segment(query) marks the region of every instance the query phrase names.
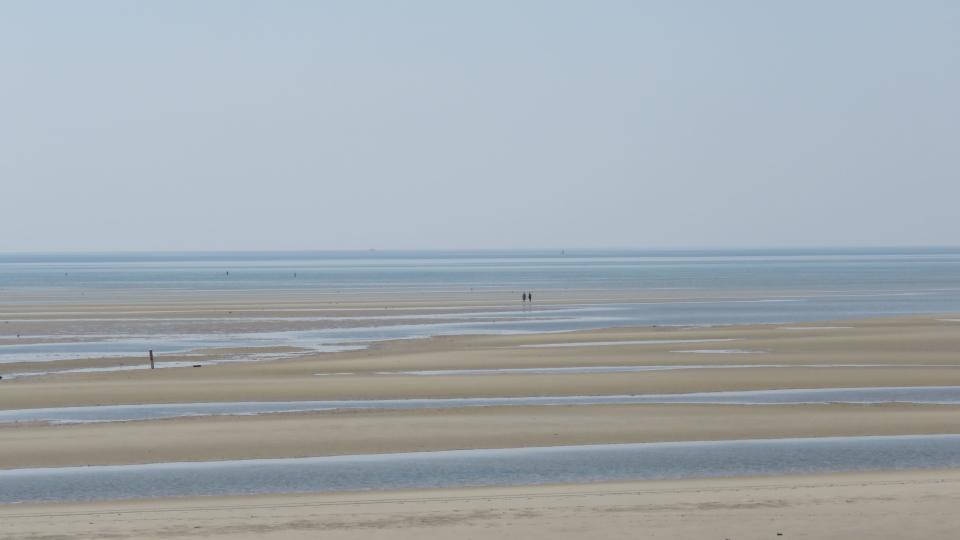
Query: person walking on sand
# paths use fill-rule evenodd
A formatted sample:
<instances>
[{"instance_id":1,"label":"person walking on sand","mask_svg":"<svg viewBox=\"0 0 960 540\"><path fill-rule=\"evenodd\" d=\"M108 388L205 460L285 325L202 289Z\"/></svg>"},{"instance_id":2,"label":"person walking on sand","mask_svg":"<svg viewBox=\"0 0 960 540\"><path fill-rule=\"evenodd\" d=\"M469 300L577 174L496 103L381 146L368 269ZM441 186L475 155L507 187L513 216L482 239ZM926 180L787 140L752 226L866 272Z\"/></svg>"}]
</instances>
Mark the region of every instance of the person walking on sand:
<instances>
[{"instance_id":1,"label":"person walking on sand","mask_svg":"<svg viewBox=\"0 0 960 540\"><path fill-rule=\"evenodd\" d=\"M525 304L527 300L527 293L524 292L522 295L522 300Z\"/></svg>"},{"instance_id":2,"label":"person walking on sand","mask_svg":"<svg viewBox=\"0 0 960 540\"><path fill-rule=\"evenodd\" d=\"M528 292L527 295L528 300L532 303L533 299L532 292Z\"/></svg>"}]
</instances>

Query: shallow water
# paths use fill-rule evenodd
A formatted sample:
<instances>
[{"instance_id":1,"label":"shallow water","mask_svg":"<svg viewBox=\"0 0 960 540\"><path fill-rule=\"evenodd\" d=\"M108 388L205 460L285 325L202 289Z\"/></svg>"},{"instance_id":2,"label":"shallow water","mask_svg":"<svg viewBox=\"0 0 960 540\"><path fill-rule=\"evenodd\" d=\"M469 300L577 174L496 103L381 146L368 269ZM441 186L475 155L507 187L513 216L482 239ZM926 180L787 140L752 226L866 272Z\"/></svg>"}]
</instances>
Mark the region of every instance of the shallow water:
<instances>
[{"instance_id":1,"label":"shallow water","mask_svg":"<svg viewBox=\"0 0 960 540\"><path fill-rule=\"evenodd\" d=\"M375 372L374 375L397 376L448 376L522 374L573 374L663 371L711 369L795 368L813 368L818 369L841 368L920 368L936 367L941 368L960 368L960 364L891 364L886 364L683 364L596 366L523 368L450 369L434 370L390 371ZM339 373L318 373L317 376L354 376L363 374L355 372L343 372Z\"/></svg>"},{"instance_id":2,"label":"shallow water","mask_svg":"<svg viewBox=\"0 0 960 540\"><path fill-rule=\"evenodd\" d=\"M0 423L28 422L79 423L132 421L194 416L229 415L244 415L335 410L369 410L373 409L396 410L504 406L547 406L621 404L720 404L745 405L856 403L860 404L901 403L928 404L960 404L960 386L935 387L837 388L766 390L663 394L581 396L496 397L412 399L249 402L150 404L22 409L0 411Z\"/></svg>"},{"instance_id":3,"label":"shallow water","mask_svg":"<svg viewBox=\"0 0 960 540\"><path fill-rule=\"evenodd\" d=\"M0 364L27 362L51 362L92 358L127 358L140 356L145 358L150 349L157 355L186 355L194 351L221 348L245 348L269 350L279 346L297 347L294 341L266 333L249 334L199 334L140 336L121 338L104 338L88 341L66 341L0 345ZM337 352L360 349L366 346L358 343L346 344L327 342L311 342L304 349L310 352ZM243 354L234 354L238 358L256 358L262 352L250 352Z\"/></svg>"},{"instance_id":4,"label":"shallow water","mask_svg":"<svg viewBox=\"0 0 960 540\"><path fill-rule=\"evenodd\" d=\"M0 503L271 493L316 492L563 483L819 473L895 469L951 468L960 466L960 435L861 437L624 444L426 452L415 453L135 465L0 470Z\"/></svg>"},{"instance_id":5,"label":"shallow water","mask_svg":"<svg viewBox=\"0 0 960 540\"><path fill-rule=\"evenodd\" d=\"M763 354L769 351L742 349L692 349L688 350L677 350L669 351L672 353L701 354Z\"/></svg>"},{"instance_id":6,"label":"shallow water","mask_svg":"<svg viewBox=\"0 0 960 540\"><path fill-rule=\"evenodd\" d=\"M960 294L959 290L905 297L899 292L882 291L852 298L842 294L822 294L792 299L676 301L554 306L549 308L504 310L491 314L438 313L415 321L405 317L373 321L369 319L330 318L330 324L345 326L300 330L191 332L191 322L181 323L174 329L142 320L129 329L121 322L94 329L97 337L78 330L58 335L56 342L36 343L0 343L0 363L50 361L144 355L151 348L158 354L181 354L204 349L225 348L264 348L293 347L316 352L329 352L331 347L400 339L414 339L445 335L550 333L632 326L705 326L762 323L809 322L834 319L848 319L919 313L960 311ZM708 342L704 340L656 340L580 342L532 344L523 347L579 347ZM290 317L289 324L323 324L310 317L299 319ZM247 323L240 319L220 321L224 325ZM17 325L5 323L0 331L12 331ZM118 332L110 337L102 337L108 330Z\"/></svg>"},{"instance_id":7,"label":"shallow water","mask_svg":"<svg viewBox=\"0 0 960 540\"><path fill-rule=\"evenodd\" d=\"M779 327L783 330L800 331L834 330L852 329L855 327L849 326L805 326L801 327Z\"/></svg>"},{"instance_id":8,"label":"shallow water","mask_svg":"<svg viewBox=\"0 0 960 540\"><path fill-rule=\"evenodd\" d=\"M307 352L257 353L252 352L239 355L231 355L226 358L219 358L215 360L203 359L173 361L167 360L156 362L154 368L145 363L130 365L121 365L98 367L74 368L58 369L41 371L5 372L0 375L5 380L63 374L90 373L105 373L125 371L137 371L150 369L162 369L200 367L223 364L264 361L268 360L289 359L308 354ZM323 352L336 352L360 350L367 347L360 345L350 345L336 346L325 346ZM180 354L181 357L202 356L197 354Z\"/></svg>"},{"instance_id":9,"label":"shallow water","mask_svg":"<svg viewBox=\"0 0 960 540\"><path fill-rule=\"evenodd\" d=\"M587 347L610 346L642 345L677 344L694 343L717 342L723 342L736 341L738 338L708 338L706 339L654 339L636 340L602 341L564 342L516 345L515 348L568 348Z\"/></svg>"},{"instance_id":10,"label":"shallow water","mask_svg":"<svg viewBox=\"0 0 960 540\"><path fill-rule=\"evenodd\" d=\"M570 250L562 255L555 251L267 253L192 253L0 255L0 287L6 299L20 298L23 303L92 302L96 299L162 298L252 292L297 298L299 293L336 295L344 291L379 299L442 292L444 301L462 305L416 316L383 314L336 317L310 314L300 317L258 317L216 318L179 319L132 313L130 319L107 317L95 324L66 309L60 325L71 325L60 338L78 337L82 342L51 344L0 343L0 363L140 355L151 349L158 353L179 354L208 348L295 347L321 352L332 345L457 334L500 334L574 331L622 326L679 325L783 324L921 313L960 312L960 251L945 249L886 250L708 251L669 252ZM553 300L569 290L596 291L646 291L657 298L655 291L680 291L686 297L607 305L522 306L518 295L521 290L535 290L537 300ZM488 291L497 291L497 304L503 304L502 291L516 292L516 305L464 314L463 305L489 298ZM11 303L1 315L0 336L16 337L18 324L29 322ZM248 325L269 324L279 331L227 331L245 320ZM223 327L223 332L198 333L190 325Z\"/></svg>"}]
</instances>

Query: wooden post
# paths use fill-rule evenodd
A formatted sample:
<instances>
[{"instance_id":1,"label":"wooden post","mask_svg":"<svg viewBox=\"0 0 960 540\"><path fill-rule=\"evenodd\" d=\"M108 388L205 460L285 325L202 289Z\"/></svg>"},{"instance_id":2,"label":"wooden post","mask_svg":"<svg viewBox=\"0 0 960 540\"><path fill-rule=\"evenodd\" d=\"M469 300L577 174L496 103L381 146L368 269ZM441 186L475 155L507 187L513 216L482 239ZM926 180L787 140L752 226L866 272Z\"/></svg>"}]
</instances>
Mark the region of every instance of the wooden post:
<instances>
[{"instance_id":1,"label":"wooden post","mask_svg":"<svg viewBox=\"0 0 960 540\"><path fill-rule=\"evenodd\" d=\"M151 369L155 369L154 355L153 350L149 350L150 367Z\"/></svg>"}]
</instances>

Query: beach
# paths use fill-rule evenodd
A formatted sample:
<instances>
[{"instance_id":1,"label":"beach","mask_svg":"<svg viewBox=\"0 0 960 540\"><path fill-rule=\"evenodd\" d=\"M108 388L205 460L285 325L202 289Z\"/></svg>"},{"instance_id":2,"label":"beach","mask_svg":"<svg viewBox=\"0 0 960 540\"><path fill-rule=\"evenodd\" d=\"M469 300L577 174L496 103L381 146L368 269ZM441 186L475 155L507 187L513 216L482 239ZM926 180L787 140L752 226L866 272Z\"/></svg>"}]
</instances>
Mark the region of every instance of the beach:
<instances>
[{"instance_id":1,"label":"beach","mask_svg":"<svg viewBox=\"0 0 960 540\"><path fill-rule=\"evenodd\" d=\"M396 538L404 539L483 538L578 539L583 537L758 540L782 538L899 540L904 538L955 539L957 524L955 510L960 500L960 474L956 471L900 471L859 474L607 483L603 484L401 491L394 492L286 495L1 506L0 511L0 538L13 540L51 538L74 540L102 538L185 539L197 538L280 539L334 538L339 539Z\"/></svg>"},{"instance_id":2,"label":"beach","mask_svg":"<svg viewBox=\"0 0 960 540\"><path fill-rule=\"evenodd\" d=\"M545 334L454 336L383 342L362 350L300 356L290 359L149 370L66 373L3 381L3 404L9 409L25 409L142 404L284 402L294 400L386 401L503 398L709 394L798 389L930 388L960 386L960 367L953 354L960 342L956 323L948 313L936 315L810 323L709 327L634 327ZM459 450L663 442L955 434L960 405L910 402L824 403L748 405L734 404L662 403L566 405L450 406L436 404L416 409L379 408L255 414L190 415L152 420L67 423L0 422L0 467L5 469L342 456ZM647 371L603 371L630 368Z\"/></svg>"},{"instance_id":3,"label":"beach","mask_svg":"<svg viewBox=\"0 0 960 540\"><path fill-rule=\"evenodd\" d=\"M928 290L558 290L539 294L537 304L521 303L513 291L459 292L448 290L287 290L168 291L106 288L78 291L13 290L0 315L0 477L27 483L23 492L0 489L0 538L267 538L452 537L580 538L588 532L606 537L695 538L851 537L902 538L921 530L924 538L947 538L957 523L946 510L956 503L958 452L953 441L960 417L960 317L953 301ZM347 477L324 477L344 467L326 459L348 460ZM865 457L834 460L830 446ZM278 480L302 468L306 483ZM265 466L262 479L235 474ZM151 478L179 478L153 491ZM674 324L648 323L663 312ZM190 484L190 470L211 485ZM149 369L148 349L154 349L157 369ZM118 480L97 479L98 466ZM849 317L851 305L870 316Z\"/></svg>"},{"instance_id":4,"label":"beach","mask_svg":"<svg viewBox=\"0 0 960 540\"><path fill-rule=\"evenodd\" d=\"M960 536L960 252L956 239L960 126L960 3L392 2L108 2L0 3L0 54L4 67L0 215L0 540L617 540L955 540Z\"/></svg>"},{"instance_id":5,"label":"beach","mask_svg":"<svg viewBox=\"0 0 960 540\"><path fill-rule=\"evenodd\" d=\"M385 343L368 350L299 357L294 359L165 369L52 375L3 381L3 402L6 409L107 405L213 402L277 402L287 400L382 400L387 399L668 394L787 389L960 386L960 366L953 352L960 346L960 324L942 320L948 316L909 317L799 325L764 325L705 328L641 328L514 336L463 336ZM955 433L960 406L912 403L761 405L652 404L451 407L410 410L338 410L231 416L192 416L145 421L52 425L41 423L0 423L0 468L290 457L554 445L864 435ZM447 370L465 369L568 368L572 366L650 366L687 368L632 372L442 374ZM709 354L677 351L703 351L735 345L740 352ZM418 369L440 374L417 375Z\"/></svg>"}]
</instances>

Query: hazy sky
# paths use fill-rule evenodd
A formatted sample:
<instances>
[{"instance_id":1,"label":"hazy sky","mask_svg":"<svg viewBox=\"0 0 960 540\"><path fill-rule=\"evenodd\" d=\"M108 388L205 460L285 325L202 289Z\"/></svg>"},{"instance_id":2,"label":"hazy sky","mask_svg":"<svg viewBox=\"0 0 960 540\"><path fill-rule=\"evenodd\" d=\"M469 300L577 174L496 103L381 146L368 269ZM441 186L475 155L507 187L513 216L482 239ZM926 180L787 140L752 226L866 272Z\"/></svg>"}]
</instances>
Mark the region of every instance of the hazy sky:
<instances>
[{"instance_id":1,"label":"hazy sky","mask_svg":"<svg viewBox=\"0 0 960 540\"><path fill-rule=\"evenodd\" d=\"M0 251L553 247L670 247L960 245L960 1L521 1L254 1L224 0L85 1L5 0L0 12Z\"/></svg>"}]
</instances>

